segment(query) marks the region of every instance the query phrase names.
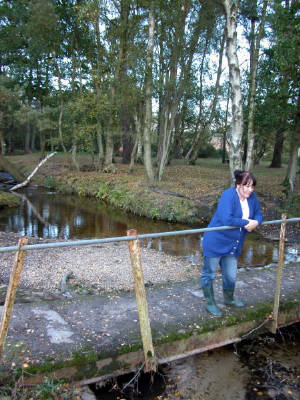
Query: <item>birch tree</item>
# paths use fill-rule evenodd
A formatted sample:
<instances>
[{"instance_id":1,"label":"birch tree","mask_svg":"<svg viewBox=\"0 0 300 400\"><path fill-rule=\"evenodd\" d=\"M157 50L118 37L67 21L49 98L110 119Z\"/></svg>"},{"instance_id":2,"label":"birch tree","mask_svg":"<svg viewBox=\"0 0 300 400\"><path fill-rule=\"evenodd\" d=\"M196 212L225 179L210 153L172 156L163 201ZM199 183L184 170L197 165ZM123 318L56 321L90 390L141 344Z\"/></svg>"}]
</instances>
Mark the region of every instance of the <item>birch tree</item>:
<instances>
[{"instance_id":1,"label":"birch tree","mask_svg":"<svg viewBox=\"0 0 300 400\"><path fill-rule=\"evenodd\" d=\"M235 2L231 0L221 0L225 10L227 42L226 51L229 69L229 81L231 89L231 103L232 109L231 116L232 118L230 131L228 135L229 147L229 162L232 185L234 181L234 170L238 169L242 169L243 164L242 159L242 145L243 123L242 96L241 85L240 70L237 49L237 14L239 5L239 1Z\"/></svg>"},{"instance_id":2,"label":"birch tree","mask_svg":"<svg viewBox=\"0 0 300 400\"><path fill-rule=\"evenodd\" d=\"M152 79L152 72L154 40L155 21L154 14L154 4L153 0L152 0L150 5L149 14L148 42L146 57L145 86L145 120L143 132L144 154L144 163L147 175L150 183L153 183L154 179L154 175L152 163L151 152L151 140L152 118L152 90L153 84Z\"/></svg>"}]
</instances>

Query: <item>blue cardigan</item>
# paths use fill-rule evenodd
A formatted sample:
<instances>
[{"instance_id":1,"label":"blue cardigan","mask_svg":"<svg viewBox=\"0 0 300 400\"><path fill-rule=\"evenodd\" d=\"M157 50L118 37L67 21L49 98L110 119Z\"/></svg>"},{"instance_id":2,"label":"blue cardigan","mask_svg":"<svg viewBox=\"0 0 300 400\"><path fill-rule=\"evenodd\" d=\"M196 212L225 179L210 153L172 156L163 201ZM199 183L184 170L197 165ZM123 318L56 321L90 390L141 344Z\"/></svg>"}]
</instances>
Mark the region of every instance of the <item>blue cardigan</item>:
<instances>
[{"instance_id":1,"label":"blue cardigan","mask_svg":"<svg viewBox=\"0 0 300 400\"><path fill-rule=\"evenodd\" d=\"M248 224L248 220L242 219L242 210L239 198L235 187L224 191L218 203L217 209L208 226L208 227L229 226L239 227L235 229L217 231L205 232L202 244L203 252L204 256L211 257L218 257L226 255L232 255L238 257L241 253L245 238L248 232L243 227ZM253 192L249 198L247 199L249 207L249 219L257 220L260 225L264 219L261 211L259 202L255 193Z\"/></svg>"}]
</instances>

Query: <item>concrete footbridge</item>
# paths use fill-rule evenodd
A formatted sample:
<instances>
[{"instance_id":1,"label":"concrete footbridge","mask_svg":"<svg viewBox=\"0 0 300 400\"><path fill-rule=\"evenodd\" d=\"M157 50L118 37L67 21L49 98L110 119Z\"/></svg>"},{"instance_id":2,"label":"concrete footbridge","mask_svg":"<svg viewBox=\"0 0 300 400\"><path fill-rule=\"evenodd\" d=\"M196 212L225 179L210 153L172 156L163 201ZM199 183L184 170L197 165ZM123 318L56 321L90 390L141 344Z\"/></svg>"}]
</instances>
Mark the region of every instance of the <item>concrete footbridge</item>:
<instances>
[{"instance_id":1,"label":"concrete footbridge","mask_svg":"<svg viewBox=\"0 0 300 400\"><path fill-rule=\"evenodd\" d=\"M278 264L259 269L240 270L236 291L246 302L246 306L240 309L224 306L223 301L221 275L215 280L215 293L216 301L223 312L223 317L214 317L206 312L204 298L199 283L190 281L145 287L139 250L139 238L167 234L174 235L174 232L145 235L138 235L136 231L130 230L125 237L76 241L76 245L113 241L128 241L135 284L135 292L122 292L26 303L14 303L25 252L37 248L61 246L70 246L74 242L61 242L45 244L28 245L25 238L21 239L18 246L4 247L0 248L0 253L6 251L15 251L16 255L7 292L5 303L0 309L1 322L0 335L0 382L9 381L14 370L22 373L26 382L31 384L42 382L45 376L68 379L86 385L100 380L112 375L117 375L142 369L146 371L155 370L158 366L178 359L237 342L266 331L276 332L278 328L300 321L299 293L300 271L298 259L288 264L284 264L283 255L286 223L299 221L300 218L266 222L281 224L281 235ZM188 231L181 231L181 234L204 232L206 228ZM225 230L233 227L220 227Z\"/></svg>"}]
</instances>

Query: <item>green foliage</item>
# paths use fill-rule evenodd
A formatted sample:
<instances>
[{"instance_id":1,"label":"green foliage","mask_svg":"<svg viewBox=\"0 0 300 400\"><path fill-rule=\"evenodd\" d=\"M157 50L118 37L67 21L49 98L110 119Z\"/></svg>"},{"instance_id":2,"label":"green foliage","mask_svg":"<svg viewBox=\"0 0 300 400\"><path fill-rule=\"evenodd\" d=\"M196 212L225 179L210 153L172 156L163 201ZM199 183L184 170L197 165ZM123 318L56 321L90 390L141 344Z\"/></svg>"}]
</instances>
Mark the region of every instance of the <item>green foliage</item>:
<instances>
[{"instance_id":1,"label":"green foliage","mask_svg":"<svg viewBox=\"0 0 300 400\"><path fill-rule=\"evenodd\" d=\"M124 209L128 208L126 206L128 203L128 191L123 189L113 189L109 194L108 199L110 204L113 204L111 205Z\"/></svg>"},{"instance_id":2,"label":"green foliage","mask_svg":"<svg viewBox=\"0 0 300 400\"><path fill-rule=\"evenodd\" d=\"M148 40L149 2L142 2L139 7L118 7L118 3L110 0L106 3L84 0L77 2L42 0L28 1L2 1L0 8L3 21L0 37L1 69L2 73L0 87L0 132L10 151L22 150L33 151L40 145L39 134L44 135L47 149L60 148L62 139L67 151L76 146L77 151L86 151L93 157L101 147L97 141L101 135L104 152L109 142L108 133L112 134L112 144L116 149L121 142L133 144L137 131L141 130L144 122L145 104L144 82L147 76L146 55ZM224 19L218 2L200 2L193 0L183 8L181 2L156 2L154 6L157 28L155 32L156 40L160 47L154 54L151 67L153 80L152 98L158 106L153 109L152 154L155 158L165 138L161 137L157 127L162 127L170 117L167 107L174 108L176 140L172 136L170 142L179 142L170 149L170 158L185 155L189 149L199 126L211 125L209 115L216 88L215 83L218 66L215 60L219 52L224 26ZM275 128L280 118L287 133L294 110L294 99L299 83L299 59L297 51L299 47L299 2L283 2L275 1L268 6L267 48L263 55L263 63L258 75L256 126L257 136L256 147L262 155L273 146ZM215 149L208 143L212 136L218 137L224 126L227 91L225 85L220 88L213 123L213 133L209 126L205 137L201 137L200 157L216 156ZM240 5L242 14L248 18L258 19L261 4L246 2ZM116 193L111 201L123 203L123 207L129 207L121 193ZM241 26L246 38L250 34L249 27ZM177 71L183 73L170 75L168 71ZM288 82L286 93L282 81ZM151 213L156 219L156 212L152 209ZM101 25L101 33L96 30ZM244 81L249 77L241 76Z\"/></svg>"},{"instance_id":3,"label":"green foliage","mask_svg":"<svg viewBox=\"0 0 300 400\"><path fill-rule=\"evenodd\" d=\"M43 400L47 400L58 394L60 391L61 383L63 382L59 381L55 382L51 379L47 377L46 377L43 383L37 386L35 395L38 399Z\"/></svg>"},{"instance_id":4,"label":"green foliage","mask_svg":"<svg viewBox=\"0 0 300 400\"><path fill-rule=\"evenodd\" d=\"M206 145L200 147L200 149L198 155L199 158L203 158L216 157L218 156L218 152L211 144L207 143Z\"/></svg>"},{"instance_id":5,"label":"green foliage","mask_svg":"<svg viewBox=\"0 0 300 400\"><path fill-rule=\"evenodd\" d=\"M107 200L110 191L109 186L107 183L101 183L98 188L98 189L96 193L96 198L100 199L101 200Z\"/></svg>"},{"instance_id":6,"label":"green foliage","mask_svg":"<svg viewBox=\"0 0 300 400\"><path fill-rule=\"evenodd\" d=\"M149 217L153 219L160 219L160 211L158 207L152 207L151 209L150 207L149 213Z\"/></svg>"},{"instance_id":7,"label":"green foliage","mask_svg":"<svg viewBox=\"0 0 300 400\"><path fill-rule=\"evenodd\" d=\"M86 191L84 186L79 186L77 189L77 194L78 192L79 196L86 196Z\"/></svg>"},{"instance_id":8,"label":"green foliage","mask_svg":"<svg viewBox=\"0 0 300 400\"><path fill-rule=\"evenodd\" d=\"M74 365L81 366L82 366L89 363L98 361L99 357L98 357L97 353L96 353L92 351L81 349L83 350L79 351L73 353L73 357Z\"/></svg>"},{"instance_id":9,"label":"green foliage","mask_svg":"<svg viewBox=\"0 0 300 400\"><path fill-rule=\"evenodd\" d=\"M55 380L49 377L45 377L43 382L39 384L35 385L31 387L26 386L22 386L22 381L17 381L14 387L7 386L3 387L0 387L0 400L47 400L58 399L75 400L79 398L79 390L66 383L62 380Z\"/></svg>"},{"instance_id":10,"label":"green foliage","mask_svg":"<svg viewBox=\"0 0 300 400\"><path fill-rule=\"evenodd\" d=\"M54 177L51 175L46 177L44 183L45 187L46 187L50 189L56 189L57 187L57 183L55 177Z\"/></svg>"}]
</instances>

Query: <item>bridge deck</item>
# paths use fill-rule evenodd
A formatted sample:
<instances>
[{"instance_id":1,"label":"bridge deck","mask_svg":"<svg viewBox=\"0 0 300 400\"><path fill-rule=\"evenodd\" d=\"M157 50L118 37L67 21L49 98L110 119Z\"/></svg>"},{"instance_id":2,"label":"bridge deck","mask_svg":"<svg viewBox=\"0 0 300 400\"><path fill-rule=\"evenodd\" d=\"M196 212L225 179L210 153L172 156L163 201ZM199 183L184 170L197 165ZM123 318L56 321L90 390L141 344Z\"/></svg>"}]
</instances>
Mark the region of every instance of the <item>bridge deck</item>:
<instances>
[{"instance_id":1,"label":"bridge deck","mask_svg":"<svg viewBox=\"0 0 300 400\"><path fill-rule=\"evenodd\" d=\"M11 368L24 368L28 373L27 381L33 383L41 380L42 374L54 373L57 378L61 377L85 381L110 373L118 373L139 367L143 361L143 356L135 296L134 291L103 296L89 296L70 299L18 304L14 307L0 368L0 380L5 380L11 372ZM215 291L217 301L225 316L217 318L210 316L205 310L203 295L198 282L192 281L182 283L148 287L147 295L152 332L156 356L161 363L237 341L242 337L259 332L256 328L261 326L265 329L268 325L268 318L273 307L277 268L275 266L267 269L255 269L239 272L236 293L246 301L246 307L242 309L233 309L222 305L222 296L221 277L216 278ZM285 325L299 321L299 292L300 272L299 263L292 263L285 266L282 279L280 302L280 324Z\"/></svg>"}]
</instances>

